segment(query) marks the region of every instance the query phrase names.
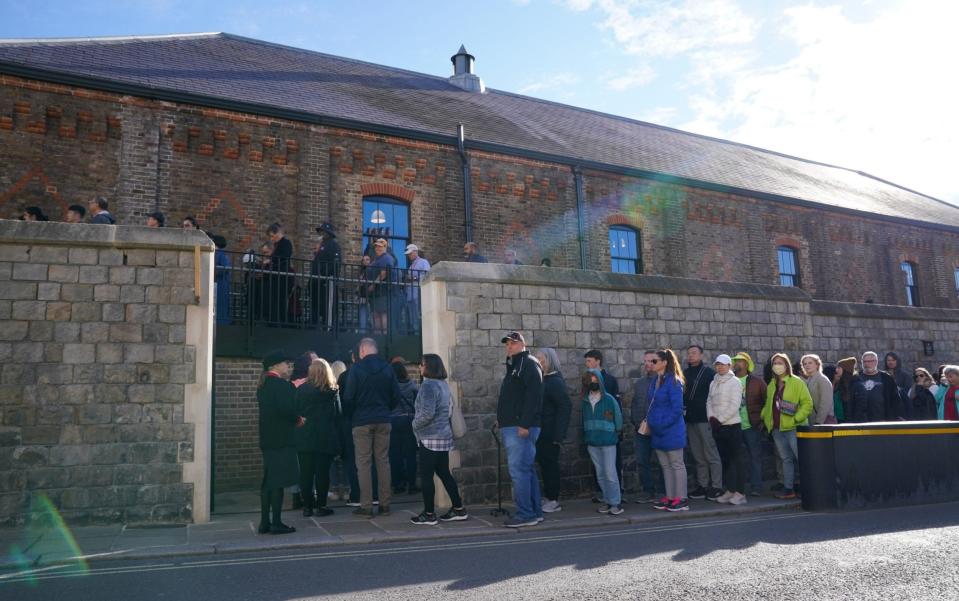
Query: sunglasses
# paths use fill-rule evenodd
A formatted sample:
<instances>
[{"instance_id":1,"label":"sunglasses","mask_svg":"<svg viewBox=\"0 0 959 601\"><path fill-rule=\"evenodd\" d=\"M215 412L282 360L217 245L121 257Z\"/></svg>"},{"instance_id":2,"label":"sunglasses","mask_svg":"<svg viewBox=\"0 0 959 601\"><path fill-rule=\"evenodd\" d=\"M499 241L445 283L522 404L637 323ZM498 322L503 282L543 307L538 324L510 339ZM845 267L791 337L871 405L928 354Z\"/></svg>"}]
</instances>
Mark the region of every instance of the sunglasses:
<instances>
[{"instance_id":1,"label":"sunglasses","mask_svg":"<svg viewBox=\"0 0 959 601\"><path fill-rule=\"evenodd\" d=\"M665 361L662 360L657 358L656 359L652 359L651 358L650 363L657 364Z\"/></svg>"}]
</instances>

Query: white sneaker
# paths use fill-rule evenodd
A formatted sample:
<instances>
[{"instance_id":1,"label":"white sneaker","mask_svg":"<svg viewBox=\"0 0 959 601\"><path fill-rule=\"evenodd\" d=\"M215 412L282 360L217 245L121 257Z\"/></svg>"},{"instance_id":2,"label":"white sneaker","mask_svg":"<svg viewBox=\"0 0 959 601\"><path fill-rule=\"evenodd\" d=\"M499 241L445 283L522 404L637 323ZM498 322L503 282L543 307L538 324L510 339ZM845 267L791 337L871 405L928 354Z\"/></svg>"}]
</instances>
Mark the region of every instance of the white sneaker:
<instances>
[{"instance_id":1,"label":"white sneaker","mask_svg":"<svg viewBox=\"0 0 959 601\"><path fill-rule=\"evenodd\" d=\"M730 498L728 502L733 505L742 505L748 503L748 498L744 495L737 492Z\"/></svg>"},{"instance_id":2,"label":"white sneaker","mask_svg":"<svg viewBox=\"0 0 959 601\"><path fill-rule=\"evenodd\" d=\"M730 491L726 491L726 492L714 500L718 503L726 504L731 502L729 501L737 494Z\"/></svg>"},{"instance_id":3,"label":"white sneaker","mask_svg":"<svg viewBox=\"0 0 959 601\"><path fill-rule=\"evenodd\" d=\"M543 512L550 513L562 511L562 507L557 500L546 500L541 507Z\"/></svg>"}]
</instances>

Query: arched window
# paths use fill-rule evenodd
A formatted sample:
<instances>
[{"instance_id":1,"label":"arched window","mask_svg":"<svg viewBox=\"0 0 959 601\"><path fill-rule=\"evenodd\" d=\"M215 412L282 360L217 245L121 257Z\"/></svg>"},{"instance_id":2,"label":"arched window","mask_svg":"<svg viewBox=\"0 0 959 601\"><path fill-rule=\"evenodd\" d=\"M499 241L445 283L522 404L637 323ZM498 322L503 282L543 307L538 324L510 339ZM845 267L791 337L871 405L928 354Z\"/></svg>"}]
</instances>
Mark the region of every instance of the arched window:
<instances>
[{"instance_id":1,"label":"arched window","mask_svg":"<svg viewBox=\"0 0 959 601\"><path fill-rule=\"evenodd\" d=\"M796 287L800 286L800 276L798 266L798 254L795 248L785 246L780 246L777 250L778 262L781 286Z\"/></svg>"},{"instance_id":2,"label":"arched window","mask_svg":"<svg viewBox=\"0 0 959 601\"><path fill-rule=\"evenodd\" d=\"M643 272L640 241L640 235L638 231L628 226L616 225L610 227L608 232L610 248L611 266L611 272L636 274Z\"/></svg>"},{"instance_id":3,"label":"arched window","mask_svg":"<svg viewBox=\"0 0 959 601\"><path fill-rule=\"evenodd\" d=\"M908 306L919 306L918 288L914 264L904 260L901 264L901 268L904 273L906 298L906 302Z\"/></svg>"},{"instance_id":4,"label":"arched window","mask_svg":"<svg viewBox=\"0 0 959 601\"><path fill-rule=\"evenodd\" d=\"M390 198L377 196L368 196L363 199L363 254L373 255L373 242L378 238L385 238L389 245L389 249L397 261L397 267L406 269L407 261L404 251L410 240L410 221L409 206L405 203Z\"/></svg>"}]
</instances>

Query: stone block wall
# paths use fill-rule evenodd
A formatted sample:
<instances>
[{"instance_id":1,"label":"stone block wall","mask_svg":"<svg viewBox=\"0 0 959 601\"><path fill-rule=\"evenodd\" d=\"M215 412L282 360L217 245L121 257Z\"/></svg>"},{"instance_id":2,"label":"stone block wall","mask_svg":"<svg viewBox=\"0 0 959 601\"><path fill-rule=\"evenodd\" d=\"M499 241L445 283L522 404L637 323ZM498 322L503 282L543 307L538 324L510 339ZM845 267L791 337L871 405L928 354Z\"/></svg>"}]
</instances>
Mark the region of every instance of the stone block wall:
<instances>
[{"instance_id":1,"label":"stone block wall","mask_svg":"<svg viewBox=\"0 0 959 601\"><path fill-rule=\"evenodd\" d=\"M69 522L202 521L208 519L209 496L210 358L212 335L212 243L200 232L0 220L0 401L0 523L15 524L29 519L32 506L44 494Z\"/></svg>"},{"instance_id":2,"label":"stone block wall","mask_svg":"<svg viewBox=\"0 0 959 601\"><path fill-rule=\"evenodd\" d=\"M447 363L452 388L461 401L470 430L466 437L457 443L462 453L462 467L456 472L469 503L496 498L496 445L489 430L494 421L499 384L504 372L505 351L499 341L508 330L522 330L531 348L551 346L558 350L574 407L571 431L562 453L564 494L573 495L592 491L588 459L582 449L580 379L585 350L596 347L604 351L606 368L619 379L627 414L633 393L632 380L639 375L644 349L668 347L681 350L693 343L704 346L708 360L718 354L747 350L760 366L772 353L785 351L794 359L807 352L819 353L827 363L868 350L899 352L908 368L917 365L933 366L958 360L959 311L814 301L800 289L654 276L632 276L580 270L452 263L436 265L423 286L424 333L423 353L438 353ZM924 356L922 341L934 341L935 355ZM623 444L628 466L633 464L631 444ZM630 468L627 484L636 476Z\"/></svg>"}]
</instances>

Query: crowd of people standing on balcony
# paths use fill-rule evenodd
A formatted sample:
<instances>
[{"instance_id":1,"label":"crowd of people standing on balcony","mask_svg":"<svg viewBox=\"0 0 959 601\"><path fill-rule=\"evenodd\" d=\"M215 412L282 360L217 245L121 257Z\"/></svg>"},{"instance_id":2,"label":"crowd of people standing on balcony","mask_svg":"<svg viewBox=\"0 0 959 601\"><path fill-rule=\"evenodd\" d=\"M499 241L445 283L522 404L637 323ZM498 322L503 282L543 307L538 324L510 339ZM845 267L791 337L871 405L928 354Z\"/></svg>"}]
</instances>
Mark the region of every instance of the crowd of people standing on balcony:
<instances>
[{"instance_id":1,"label":"crowd of people standing on balcony","mask_svg":"<svg viewBox=\"0 0 959 601\"><path fill-rule=\"evenodd\" d=\"M250 319L268 326L317 326L349 328L361 333L384 334L391 331L420 332L422 320L419 284L432 265L417 244L410 243L402 250L407 260L407 268L399 269L396 253L386 238L372 236L363 250L358 268L347 271L343 263L343 254L333 224L326 222L315 228L317 235L312 244L312 257L301 266L294 256L294 245L281 223L270 223L260 244L243 251L240 261L234 261L227 251L227 239L223 236L206 232L215 244L215 319L220 326L235 323L241 311ZM105 197L95 197L86 205L70 204L62 220L71 223L118 224ZM464 244L463 261L485 263L489 260L480 253L475 241ZM37 205L24 208L20 218L25 221L49 221L49 217ZM142 225L153 228L167 228L167 218L162 212L155 211L146 215ZM178 223L181 229L200 229L197 219L187 214ZM517 251L505 248L504 263L520 264ZM341 295L356 307L341 319ZM550 266L550 259L544 259L541 265Z\"/></svg>"}]
</instances>

